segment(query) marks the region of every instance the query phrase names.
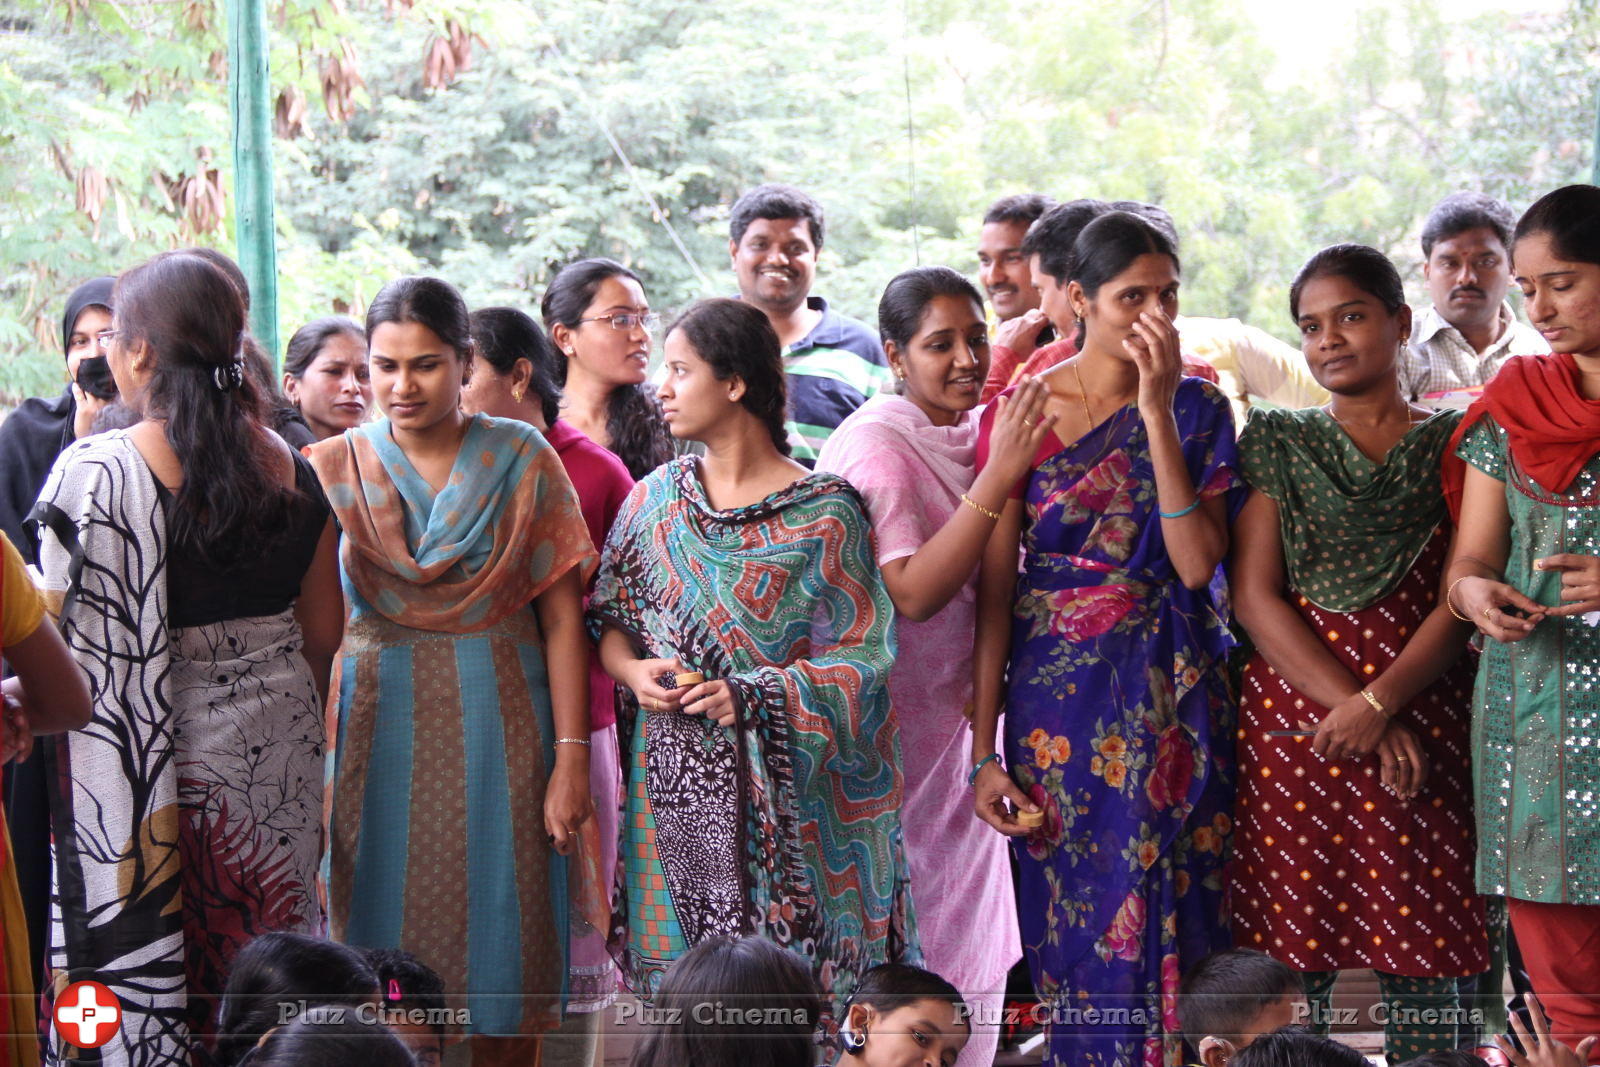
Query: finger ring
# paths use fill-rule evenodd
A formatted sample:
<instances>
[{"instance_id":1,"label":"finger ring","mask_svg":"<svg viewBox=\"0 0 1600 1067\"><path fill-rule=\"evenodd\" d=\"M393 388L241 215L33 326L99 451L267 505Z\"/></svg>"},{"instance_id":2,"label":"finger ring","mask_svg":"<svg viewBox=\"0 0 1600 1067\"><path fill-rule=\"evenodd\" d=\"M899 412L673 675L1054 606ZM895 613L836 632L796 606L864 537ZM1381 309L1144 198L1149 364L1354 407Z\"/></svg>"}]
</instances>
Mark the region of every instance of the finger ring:
<instances>
[{"instance_id":1,"label":"finger ring","mask_svg":"<svg viewBox=\"0 0 1600 1067\"><path fill-rule=\"evenodd\" d=\"M1396 759L1397 762L1409 762L1409 758L1404 756L1397 756Z\"/></svg>"},{"instance_id":2,"label":"finger ring","mask_svg":"<svg viewBox=\"0 0 1600 1067\"><path fill-rule=\"evenodd\" d=\"M1036 424L1036 420L1028 419L1023 419L1025 425L1032 429Z\"/></svg>"},{"instance_id":3,"label":"finger ring","mask_svg":"<svg viewBox=\"0 0 1600 1067\"><path fill-rule=\"evenodd\" d=\"M1492 605L1485 608L1483 614L1484 618L1487 620L1492 612L1496 610Z\"/></svg>"}]
</instances>

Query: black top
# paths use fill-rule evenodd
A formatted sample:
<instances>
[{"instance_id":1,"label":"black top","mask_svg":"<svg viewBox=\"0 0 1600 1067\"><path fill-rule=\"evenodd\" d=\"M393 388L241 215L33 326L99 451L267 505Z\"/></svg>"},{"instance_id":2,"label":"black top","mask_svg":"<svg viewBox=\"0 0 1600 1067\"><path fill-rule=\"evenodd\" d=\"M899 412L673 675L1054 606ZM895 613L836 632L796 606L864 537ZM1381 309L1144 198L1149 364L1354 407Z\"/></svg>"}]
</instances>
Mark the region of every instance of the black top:
<instances>
[{"instance_id":1,"label":"black top","mask_svg":"<svg viewBox=\"0 0 1600 1067\"><path fill-rule=\"evenodd\" d=\"M38 543L31 525L24 521L34 505L58 455L74 442L75 403L70 388L54 399L32 398L26 400L0 422L0 526L28 563L37 563Z\"/></svg>"},{"instance_id":2,"label":"black top","mask_svg":"<svg viewBox=\"0 0 1600 1067\"><path fill-rule=\"evenodd\" d=\"M239 619L276 615L288 609L300 594L301 582L312 561L331 510L310 462L295 452L296 484L302 495L292 503L289 527L261 556L237 567L219 570L196 559L191 553L169 553L167 570L169 628L181 628ZM157 492L169 514L176 505L176 494L156 480Z\"/></svg>"},{"instance_id":3,"label":"black top","mask_svg":"<svg viewBox=\"0 0 1600 1067\"><path fill-rule=\"evenodd\" d=\"M306 422L298 408L285 404L274 409L271 418L271 426L278 435L297 452L310 445L316 444L319 439Z\"/></svg>"}]
</instances>

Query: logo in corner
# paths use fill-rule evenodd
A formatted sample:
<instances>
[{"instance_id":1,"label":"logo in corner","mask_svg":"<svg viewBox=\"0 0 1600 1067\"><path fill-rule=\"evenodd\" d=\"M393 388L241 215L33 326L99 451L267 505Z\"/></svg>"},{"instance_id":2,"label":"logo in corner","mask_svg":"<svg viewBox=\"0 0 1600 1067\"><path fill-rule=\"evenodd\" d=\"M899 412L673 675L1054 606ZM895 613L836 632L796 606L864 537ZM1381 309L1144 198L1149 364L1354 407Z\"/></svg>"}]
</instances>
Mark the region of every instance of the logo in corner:
<instances>
[{"instance_id":1,"label":"logo in corner","mask_svg":"<svg viewBox=\"0 0 1600 1067\"><path fill-rule=\"evenodd\" d=\"M54 1008L54 1025L58 1034L70 1044L81 1049L98 1048L110 1041L120 1029L121 1012L119 1000L107 986L93 981L81 981L69 985L56 1000Z\"/></svg>"}]
</instances>

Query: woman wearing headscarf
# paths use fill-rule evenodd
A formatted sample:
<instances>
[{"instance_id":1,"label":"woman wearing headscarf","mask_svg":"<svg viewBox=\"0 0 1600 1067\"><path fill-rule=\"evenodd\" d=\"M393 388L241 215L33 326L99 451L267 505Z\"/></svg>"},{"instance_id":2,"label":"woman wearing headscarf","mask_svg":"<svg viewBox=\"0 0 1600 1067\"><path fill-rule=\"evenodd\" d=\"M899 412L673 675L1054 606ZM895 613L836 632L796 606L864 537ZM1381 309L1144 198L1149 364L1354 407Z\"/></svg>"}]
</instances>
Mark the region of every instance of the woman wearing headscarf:
<instances>
[{"instance_id":1,"label":"woman wearing headscarf","mask_svg":"<svg viewBox=\"0 0 1600 1067\"><path fill-rule=\"evenodd\" d=\"M61 336L69 382L55 399L28 398L0 423L0 527L29 563L36 560L37 543L23 525L57 456L78 437L87 435L94 416L115 391L105 367L105 353L98 348L97 336L111 327L113 277L105 276L81 284L69 297L62 321ZM78 382L80 368L96 392L86 394Z\"/></svg>"},{"instance_id":2,"label":"woman wearing headscarf","mask_svg":"<svg viewBox=\"0 0 1600 1067\"><path fill-rule=\"evenodd\" d=\"M70 294L62 319L61 337L68 382L58 397L27 399L0 422L0 528L28 564L36 562L38 543L23 521L34 504L57 456L79 437L88 435L94 417L116 393L97 335L110 329L114 278L107 276L84 282ZM49 814L42 755L37 753L14 764L5 784L6 819L13 839L13 857L31 944L37 950L43 947L49 908ZM33 951L36 982L42 976L38 969L43 952ZM78 383L79 373L93 392L85 393Z\"/></svg>"}]
</instances>

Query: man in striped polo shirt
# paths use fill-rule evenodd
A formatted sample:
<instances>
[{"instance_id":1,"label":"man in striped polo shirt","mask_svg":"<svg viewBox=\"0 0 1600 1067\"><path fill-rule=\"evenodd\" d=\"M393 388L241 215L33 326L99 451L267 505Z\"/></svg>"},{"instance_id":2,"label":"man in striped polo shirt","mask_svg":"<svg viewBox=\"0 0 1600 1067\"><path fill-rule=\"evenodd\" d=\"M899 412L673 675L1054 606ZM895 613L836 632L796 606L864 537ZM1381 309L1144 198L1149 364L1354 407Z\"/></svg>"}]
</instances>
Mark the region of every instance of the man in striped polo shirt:
<instances>
[{"instance_id":1,"label":"man in striped polo shirt","mask_svg":"<svg viewBox=\"0 0 1600 1067\"><path fill-rule=\"evenodd\" d=\"M780 184L763 184L741 195L731 211L729 251L742 298L766 313L783 345L788 384L788 432L793 458L810 468L831 432L869 397L888 387L893 378L876 333L865 324L833 311L822 297L809 295L824 236L823 211L816 201L796 187Z\"/></svg>"}]
</instances>

